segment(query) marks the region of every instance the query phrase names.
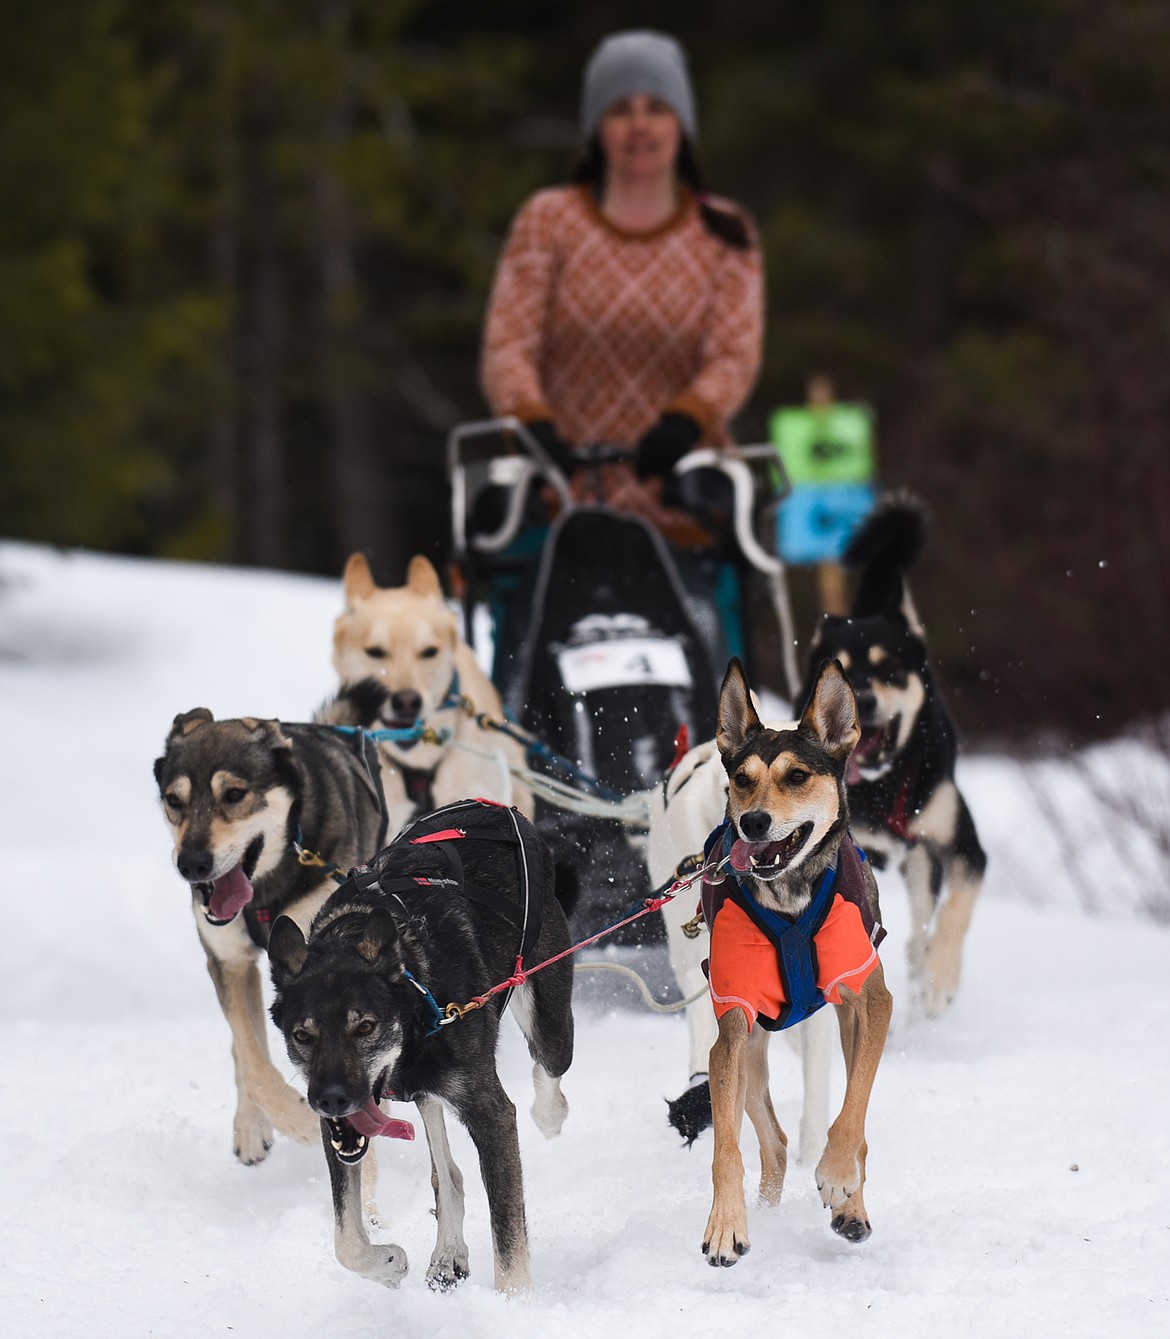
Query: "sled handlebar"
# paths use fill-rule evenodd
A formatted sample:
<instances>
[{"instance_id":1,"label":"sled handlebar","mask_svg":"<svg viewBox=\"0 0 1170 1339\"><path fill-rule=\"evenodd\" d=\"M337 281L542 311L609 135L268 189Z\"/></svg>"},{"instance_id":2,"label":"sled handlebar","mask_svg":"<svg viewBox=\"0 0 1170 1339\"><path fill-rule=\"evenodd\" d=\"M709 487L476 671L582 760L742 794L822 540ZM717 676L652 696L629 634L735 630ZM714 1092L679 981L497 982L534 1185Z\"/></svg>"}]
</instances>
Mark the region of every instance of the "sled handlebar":
<instances>
[{"instance_id":1,"label":"sled handlebar","mask_svg":"<svg viewBox=\"0 0 1170 1339\"><path fill-rule=\"evenodd\" d=\"M451 489L453 546L457 557L501 554L515 540L523 525L525 502L531 483L540 478L554 489L564 510L575 506L567 478L524 424L514 416L470 422L454 427L447 438L447 460ZM793 623L783 562L758 540L753 523L759 498L765 498L770 513L792 489L775 445L763 443L717 449L706 447L690 451L674 466L677 475L701 468L713 468L725 474L733 487L733 524L738 545L747 562L764 577L777 615L786 675L792 696L799 692L800 678L796 662ZM492 532L468 535L468 512L478 487L485 483L501 485L506 499L503 518ZM634 449L600 442L578 449L583 465L594 468L631 458ZM496 445L475 461L468 444L477 437Z\"/></svg>"},{"instance_id":2,"label":"sled handlebar","mask_svg":"<svg viewBox=\"0 0 1170 1339\"><path fill-rule=\"evenodd\" d=\"M447 439L447 465L451 485L452 525L455 553L465 553L470 546L487 555L501 552L512 542L521 527L527 486L539 475L556 493L563 509L572 506L573 500L567 477L521 420L510 416L463 423L452 429ZM767 492L774 507L792 488L774 445L754 444L718 449L703 447L690 451L673 468L677 475L699 468L716 468L728 476L736 495L736 528L742 550L753 566L766 571L776 560L754 540L750 519L761 481L759 466L763 465ZM504 484L509 500L499 525L492 533L467 534L468 511L475 491L468 478L472 467L467 447L475 439L503 439L511 449L504 454L498 451L479 466L491 482ZM592 469L633 459L635 447L603 442L576 447L581 467Z\"/></svg>"},{"instance_id":3,"label":"sled handlebar","mask_svg":"<svg viewBox=\"0 0 1170 1339\"><path fill-rule=\"evenodd\" d=\"M521 447L521 454L498 455L488 463L489 479L493 465L507 472L508 478L499 480L509 488L509 505L500 526L491 534L475 535L474 548L485 553L499 553L511 543L521 526L527 485L538 474L555 490L563 507L570 506L572 501L567 479L525 424L515 417L508 416L459 424L450 431L447 441L447 466L451 487L453 545L457 554L467 553L469 545L467 530L468 509L472 500L468 482L469 463L465 456L467 444L474 439L503 438ZM495 464L507 460L507 465Z\"/></svg>"}]
</instances>

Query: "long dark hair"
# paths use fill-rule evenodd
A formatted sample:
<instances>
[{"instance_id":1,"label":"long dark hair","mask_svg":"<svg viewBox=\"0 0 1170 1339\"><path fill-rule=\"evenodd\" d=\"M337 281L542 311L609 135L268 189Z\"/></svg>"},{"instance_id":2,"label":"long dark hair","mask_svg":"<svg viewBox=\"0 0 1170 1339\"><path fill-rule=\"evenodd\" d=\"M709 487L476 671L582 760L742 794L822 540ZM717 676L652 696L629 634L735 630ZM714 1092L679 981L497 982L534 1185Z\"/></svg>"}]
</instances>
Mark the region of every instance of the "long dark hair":
<instances>
[{"instance_id":1,"label":"long dark hair","mask_svg":"<svg viewBox=\"0 0 1170 1339\"><path fill-rule=\"evenodd\" d=\"M688 186L696 197L702 222L709 232L727 245L739 250L750 250L751 241L745 219L739 214L712 204L705 197L706 189L694 149L688 137L683 135L675 167L677 178ZM606 162L598 135L593 135L587 144L583 155L574 172L573 180L599 191L605 180Z\"/></svg>"}]
</instances>

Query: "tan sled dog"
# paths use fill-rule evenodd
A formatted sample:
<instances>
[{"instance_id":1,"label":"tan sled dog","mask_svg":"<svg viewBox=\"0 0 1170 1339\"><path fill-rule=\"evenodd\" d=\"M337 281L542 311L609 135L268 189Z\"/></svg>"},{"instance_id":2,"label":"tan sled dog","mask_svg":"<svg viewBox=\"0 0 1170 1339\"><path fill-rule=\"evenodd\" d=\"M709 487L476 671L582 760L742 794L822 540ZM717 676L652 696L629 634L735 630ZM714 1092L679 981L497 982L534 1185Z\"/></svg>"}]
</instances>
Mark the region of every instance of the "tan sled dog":
<instances>
[{"instance_id":1,"label":"tan sled dog","mask_svg":"<svg viewBox=\"0 0 1170 1339\"><path fill-rule=\"evenodd\" d=\"M875 952L881 936L876 884L849 837L845 782L846 763L860 735L854 692L836 660L823 663L796 729L771 730L759 722L740 663L732 660L721 691L716 742L729 778L727 823L710 842L728 858L733 875L704 893L704 909L711 926L710 990L720 1029L709 1059L714 1136L713 1203L702 1245L711 1265L731 1266L749 1249L739 1132L745 1109L760 1140L762 1201L779 1202L786 1168L786 1138L778 1123L768 1090L767 1031L784 1028L827 1001L836 1004L847 1075L845 1098L815 1173L834 1230L852 1242L864 1240L871 1230L862 1195L866 1169L865 1116L893 1005Z\"/></svg>"},{"instance_id":2,"label":"tan sled dog","mask_svg":"<svg viewBox=\"0 0 1170 1339\"><path fill-rule=\"evenodd\" d=\"M432 564L422 555L412 558L404 587L377 587L364 554L353 553L344 568L345 611L335 620L333 662L342 682L339 694L320 714L334 724L406 730L420 722L447 736L444 743L417 741L379 743L391 837L415 814L465 798L483 798L515 805L531 818L533 807L530 791L512 781L507 767L524 763L524 747L500 732L483 728L453 700L464 697L494 721L504 717L498 693L476 660L472 648L459 637L456 617L445 603L439 578Z\"/></svg>"},{"instance_id":3,"label":"tan sled dog","mask_svg":"<svg viewBox=\"0 0 1170 1339\"><path fill-rule=\"evenodd\" d=\"M714 739L695 746L674 766L663 784L645 793L649 811L647 862L652 888L668 884L681 860L702 849L705 837L723 821L727 807L729 781ZM671 967L683 997L693 1000L685 1009L690 1041L688 1073L692 1081L679 1097L667 1101L669 1122L690 1145L712 1123L708 1076L709 1056L719 1030L702 965L709 955L707 932L690 923L695 912L695 895L690 892L667 903L662 909ZM801 1057L803 1097L800 1121L798 1162L813 1166L824 1150L829 1122L831 1070L838 1029L831 1010L823 1009L783 1034ZM795 722L768 722L772 729L795 728Z\"/></svg>"}]
</instances>

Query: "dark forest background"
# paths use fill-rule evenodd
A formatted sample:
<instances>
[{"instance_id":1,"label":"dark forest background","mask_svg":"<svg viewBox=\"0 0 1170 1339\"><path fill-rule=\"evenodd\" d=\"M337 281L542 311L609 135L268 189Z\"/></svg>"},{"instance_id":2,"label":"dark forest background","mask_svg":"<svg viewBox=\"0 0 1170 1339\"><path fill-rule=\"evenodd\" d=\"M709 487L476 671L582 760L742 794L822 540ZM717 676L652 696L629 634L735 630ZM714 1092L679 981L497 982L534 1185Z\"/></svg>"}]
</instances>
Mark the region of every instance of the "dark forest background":
<instances>
[{"instance_id":1,"label":"dark forest background","mask_svg":"<svg viewBox=\"0 0 1170 1339\"><path fill-rule=\"evenodd\" d=\"M484 413L475 377L481 317L496 258L512 212L532 189L567 179L576 157L579 72L599 36L637 23L673 31L687 45L700 101L700 152L711 187L744 203L758 219L767 252L769 315L765 372L737 431L742 440L761 440L770 408L801 400L810 371L830 372L841 396L875 406L883 481L913 486L933 507L935 532L914 584L942 676L965 733L1033 747L1042 738L1099 736L1166 709L1170 638L1170 7L1159 0L772 0L693 5L430 0L3 0L0 98L0 535L139 554L248 563L335 574L351 548L367 547L384 584L399 582L411 552L447 556L443 436L452 423Z\"/></svg>"}]
</instances>

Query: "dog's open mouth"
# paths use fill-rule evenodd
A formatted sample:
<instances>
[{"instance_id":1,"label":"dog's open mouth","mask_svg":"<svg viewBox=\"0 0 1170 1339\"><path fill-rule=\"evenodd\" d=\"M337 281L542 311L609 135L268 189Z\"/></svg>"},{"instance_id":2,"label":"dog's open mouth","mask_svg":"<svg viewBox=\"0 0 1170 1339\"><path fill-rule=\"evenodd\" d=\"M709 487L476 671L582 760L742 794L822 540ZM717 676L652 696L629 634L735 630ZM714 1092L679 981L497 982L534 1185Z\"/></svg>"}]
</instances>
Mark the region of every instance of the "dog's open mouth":
<instances>
[{"instance_id":1,"label":"dog's open mouth","mask_svg":"<svg viewBox=\"0 0 1170 1339\"><path fill-rule=\"evenodd\" d=\"M896 745L900 723L900 716L896 716L884 725L862 727L858 743L848 761L846 779L847 784L855 784L867 779L872 779L888 766Z\"/></svg>"},{"instance_id":2,"label":"dog's open mouth","mask_svg":"<svg viewBox=\"0 0 1170 1339\"><path fill-rule=\"evenodd\" d=\"M415 730L420 724L418 717L393 716L388 718L382 716L381 721L384 728L405 732ZM402 750L408 750L414 747L421 741L418 737L393 740L395 747Z\"/></svg>"},{"instance_id":3,"label":"dog's open mouth","mask_svg":"<svg viewBox=\"0 0 1170 1339\"><path fill-rule=\"evenodd\" d=\"M741 839L733 844L730 855L731 863L737 873L748 874L755 878L765 880L776 878L788 867L807 841L813 830L813 823L807 822L794 829L784 840L773 842L748 842Z\"/></svg>"},{"instance_id":4,"label":"dog's open mouth","mask_svg":"<svg viewBox=\"0 0 1170 1339\"><path fill-rule=\"evenodd\" d=\"M258 862L263 843L263 837L257 837L249 846L242 861L227 873L212 881L205 881L193 885L203 899L205 917L212 926L224 926L231 923L252 899L254 891L250 876Z\"/></svg>"},{"instance_id":5,"label":"dog's open mouth","mask_svg":"<svg viewBox=\"0 0 1170 1339\"><path fill-rule=\"evenodd\" d=\"M415 1139L414 1126L408 1121L387 1117L372 1096L363 1109L341 1118L325 1118L331 1145L339 1161L347 1165L359 1163L368 1152L370 1139L378 1136L408 1140Z\"/></svg>"},{"instance_id":6,"label":"dog's open mouth","mask_svg":"<svg viewBox=\"0 0 1170 1339\"><path fill-rule=\"evenodd\" d=\"M329 1131L331 1145L339 1161L347 1165L359 1163L369 1150L369 1138L358 1131L348 1117L339 1119L326 1118L326 1124Z\"/></svg>"}]
</instances>

